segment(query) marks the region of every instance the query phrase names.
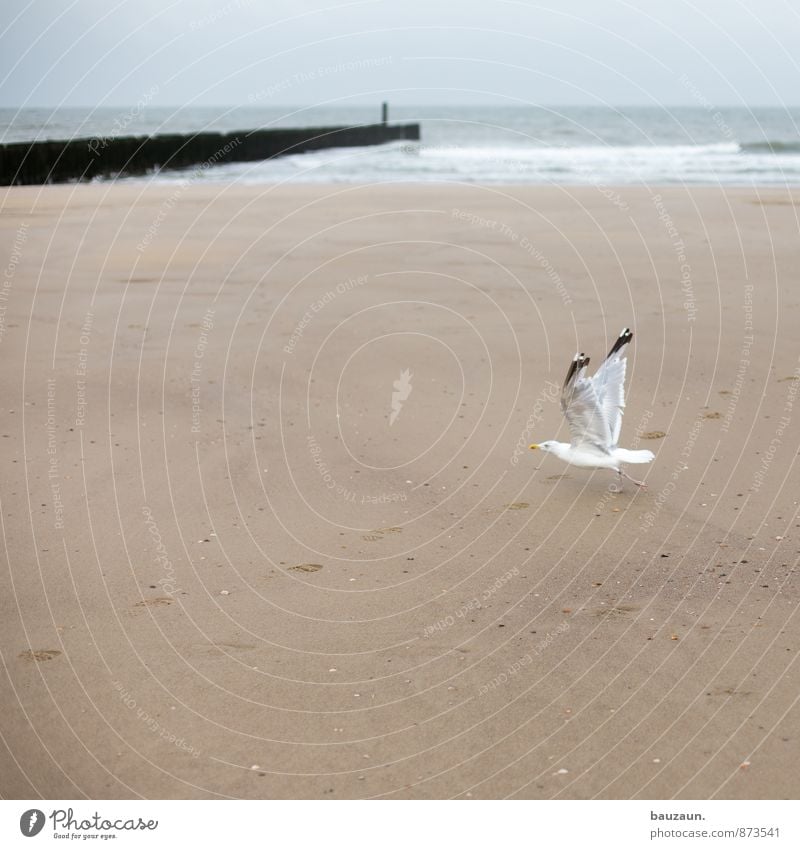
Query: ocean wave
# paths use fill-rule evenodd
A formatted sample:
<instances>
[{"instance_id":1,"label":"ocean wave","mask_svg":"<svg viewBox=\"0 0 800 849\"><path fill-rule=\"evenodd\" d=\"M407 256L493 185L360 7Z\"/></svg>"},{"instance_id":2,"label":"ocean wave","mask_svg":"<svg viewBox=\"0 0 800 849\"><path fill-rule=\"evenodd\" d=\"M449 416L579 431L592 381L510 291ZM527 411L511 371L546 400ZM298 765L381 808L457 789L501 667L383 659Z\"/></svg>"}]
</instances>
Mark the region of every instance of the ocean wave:
<instances>
[{"instance_id":1,"label":"ocean wave","mask_svg":"<svg viewBox=\"0 0 800 849\"><path fill-rule=\"evenodd\" d=\"M570 160L609 158L616 159L630 157L657 158L665 156L678 157L718 154L738 154L742 148L737 142L724 142L690 145L677 144L667 145L601 145L555 146L534 145L528 146L477 146L427 145L423 143L395 142L383 147L387 149L400 149L415 155L456 159L504 161L540 161L547 158Z\"/></svg>"},{"instance_id":2,"label":"ocean wave","mask_svg":"<svg viewBox=\"0 0 800 849\"><path fill-rule=\"evenodd\" d=\"M635 183L654 184L800 184L800 158L794 153L747 150L735 141L700 144L547 146L543 145L433 145L420 142L400 141L378 146L327 149L285 156L263 162L233 163L208 169L201 175L204 180L240 180L249 184L287 180L298 182L370 183L377 182L447 182L505 184L631 184Z\"/></svg>"},{"instance_id":3,"label":"ocean wave","mask_svg":"<svg viewBox=\"0 0 800 849\"><path fill-rule=\"evenodd\" d=\"M740 145L742 152L749 153L797 154L800 154L800 141L781 141L773 140L769 141L745 143Z\"/></svg>"}]
</instances>

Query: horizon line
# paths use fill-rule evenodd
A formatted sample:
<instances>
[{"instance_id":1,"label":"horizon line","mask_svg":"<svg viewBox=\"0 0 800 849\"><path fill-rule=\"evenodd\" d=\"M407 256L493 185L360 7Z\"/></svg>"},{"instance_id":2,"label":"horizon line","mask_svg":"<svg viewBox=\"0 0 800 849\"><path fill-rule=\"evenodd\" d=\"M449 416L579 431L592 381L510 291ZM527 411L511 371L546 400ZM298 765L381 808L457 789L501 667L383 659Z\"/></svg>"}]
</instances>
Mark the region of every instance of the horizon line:
<instances>
[{"instance_id":1,"label":"horizon line","mask_svg":"<svg viewBox=\"0 0 800 849\"><path fill-rule=\"evenodd\" d=\"M767 103L745 104L719 103L708 106L695 103L683 103L644 104L630 103L615 104L579 103L502 104L494 102L436 103L407 103L386 101L390 107L407 109L426 108L452 108L469 107L515 109L536 109L559 110L581 108L620 110L631 109L666 109L687 108L707 112L723 109L779 109L783 110L800 109L800 102L788 104L771 104ZM369 103L333 104L314 104L280 103L261 104L243 103L179 104L148 105L145 109L173 109L177 111L184 109L238 109L242 108L261 109L338 109L379 107L383 101L378 100ZM61 109L118 109L138 106L136 102L95 104L50 104L0 105L0 109L16 110L31 109L41 109L55 111Z\"/></svg>"}]
</instances>

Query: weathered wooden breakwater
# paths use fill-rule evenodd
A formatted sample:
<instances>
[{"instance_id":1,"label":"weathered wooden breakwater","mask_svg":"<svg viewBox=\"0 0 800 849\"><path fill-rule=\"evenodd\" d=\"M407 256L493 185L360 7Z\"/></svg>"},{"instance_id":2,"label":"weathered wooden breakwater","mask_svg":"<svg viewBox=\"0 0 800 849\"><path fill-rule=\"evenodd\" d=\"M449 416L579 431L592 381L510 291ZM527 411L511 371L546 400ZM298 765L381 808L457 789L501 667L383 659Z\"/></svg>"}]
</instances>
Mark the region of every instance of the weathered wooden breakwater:
<instances>
[{"instance_id":1,"label":"weathered wooden breakwater","mask_svg":"<svg viewBox=\"0 0 800 849\"><path fill-rule=\"evenodd\" d=\"M269 129L224 133L173 134L138 137L101 137L54 141L21 142L0 145L0 185L33 185L88 180L97 177L143 174L157 169L203 167L229 162L259 161L279 156L335 147L374 145L396 140L420 140L419 124L382 124L286 129Z\"/></svg>"}]
</instances>

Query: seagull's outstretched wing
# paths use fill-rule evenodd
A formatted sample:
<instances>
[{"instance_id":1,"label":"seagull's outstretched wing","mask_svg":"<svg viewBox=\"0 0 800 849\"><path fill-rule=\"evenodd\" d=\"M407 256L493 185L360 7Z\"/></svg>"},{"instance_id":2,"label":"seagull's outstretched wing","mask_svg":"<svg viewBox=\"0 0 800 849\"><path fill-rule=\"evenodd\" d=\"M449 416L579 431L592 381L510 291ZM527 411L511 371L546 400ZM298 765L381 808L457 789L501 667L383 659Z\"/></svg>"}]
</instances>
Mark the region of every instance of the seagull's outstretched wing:
<instances>
[{"instance_id":1,"label":"seagull's outstretched wing","mask_svg":"<svg viewBox=\"0 0 800 849\"><path fill-rule=\"evenodd\" d=\"M628 328L624 328L605 360L592 378L586 377L586 369L590 359L582 354L576 355L571 364L562 390L561 401L562 410L569 425L573 446L593 447L606 454L617 445L621 428L623 410L625 406L624 383L626 372L626 347L632 339L632 333Z\"/></svg>"},{"instance_id":2,"label":"seagull's outstretched wing","mask_svg":"<svg viewBox=\"0 0 800 849\"><path fill-rule=\"evenodd\" d=\"M633 334L628 328L624 328L613 346L606 359L598 369L592 380L604 417L608 423L610 432L611 446L616 446L619 439L625 402L624 384L626 373L626 363L627 345L631 342Z\"/></svg>"},{"instance_id":3,"label":"seagull's outstretched wing","mask_svg":"<svg viewBox=\"0 0 800 849\"><path fill-rule=\"evenodd\" d=\"M572 445L576 447L593 448L607 454L611 444L611 433L606 414L595 387L593 379L586 377L586 369L590 360L582 354L577 354L571 364L561 394L561 407L570 429Z\"/></svg>"}]
</instances>

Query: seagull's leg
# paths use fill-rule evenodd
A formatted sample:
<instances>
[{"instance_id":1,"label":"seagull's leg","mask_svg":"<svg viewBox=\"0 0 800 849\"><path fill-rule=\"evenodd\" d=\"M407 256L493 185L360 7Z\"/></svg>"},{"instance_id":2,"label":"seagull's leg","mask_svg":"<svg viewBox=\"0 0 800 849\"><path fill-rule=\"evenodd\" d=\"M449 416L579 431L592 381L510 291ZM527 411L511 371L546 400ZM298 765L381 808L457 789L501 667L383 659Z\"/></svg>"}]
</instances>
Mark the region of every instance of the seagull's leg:
<instances>
[{"instance_id":1,"label":"seagull's leg","mask_svg":"<svg viewBox=\"0 0 800 849\"><path fill-rule=\"evenodd\" d=\"M617 493L621 492L623 487L622 480L622 473L621 469L613 470L617 472L617 477L615 482L610 485L609 489L613 492Z\"/></svg>"},{"instance_id":2,"label":"seagull's leg","mask_svg":"<svg viewBox=\"0 0 800 849\"><path fill-rule=\"evenodd\" d=\"M647 484L645 482L639 481L635 479L629 475L621 468L619 470L620 475L629 480L641 488L647 488Z\"/></svg>"}]
</instances>

